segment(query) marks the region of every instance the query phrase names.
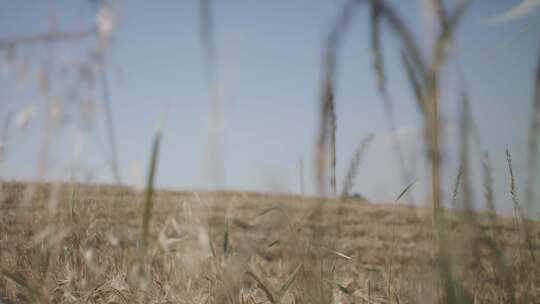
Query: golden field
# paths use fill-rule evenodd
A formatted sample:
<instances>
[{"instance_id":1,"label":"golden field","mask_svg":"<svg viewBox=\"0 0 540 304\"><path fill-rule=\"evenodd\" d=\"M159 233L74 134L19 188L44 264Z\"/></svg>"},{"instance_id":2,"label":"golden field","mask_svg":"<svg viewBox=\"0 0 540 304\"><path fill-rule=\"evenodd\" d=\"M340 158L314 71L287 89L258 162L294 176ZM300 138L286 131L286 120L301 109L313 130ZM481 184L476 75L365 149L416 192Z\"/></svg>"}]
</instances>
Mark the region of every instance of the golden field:
<instances>
[{"instance_id":1,"label":"golden field","mask_svg":"<svg viewBox=\"0 0 540 304\"><path fill-rule=\"evenodd\" d=\"M59 184L29 184L10 182L4 184L0 223L0 300L5 303L324 303L432 303L439 299L444 277L442 264L433 230L430 210L401 204L374 204L354 199L326 200L296 196L237 192L189 192L155 191L147 245L143 245L144 194L140 191L126 187ZM538 258L540 233L534 223L531 233L534 248L529 248L520 242L520 232L514 219L473 215L473 225L457 213L448 213L448 254L453 275L460 289L456 292L463 301L478 303L501 303L513 300L519 303L533 303L540 294Z\"/></svg>"}]
</instances>

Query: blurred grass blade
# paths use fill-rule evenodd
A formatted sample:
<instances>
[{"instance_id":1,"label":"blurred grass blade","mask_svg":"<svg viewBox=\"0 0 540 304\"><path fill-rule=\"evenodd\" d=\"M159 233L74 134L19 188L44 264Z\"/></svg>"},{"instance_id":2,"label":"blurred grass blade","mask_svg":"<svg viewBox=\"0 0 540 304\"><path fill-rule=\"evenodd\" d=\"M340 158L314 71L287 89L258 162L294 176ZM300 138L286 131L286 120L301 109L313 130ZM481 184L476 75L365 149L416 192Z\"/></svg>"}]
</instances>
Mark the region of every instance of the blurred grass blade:
<instances>
[{"instance_id":1,"label":"blurred grass blade","mask_svg":"<svg viewBox=\"0 0 540 304\"><path fill-rule=\"evenodd\" d=\"M75 210L76 194L75 185L72 185L71 189L70 202L70 216L72 221L74 221L76 217Z\"/></svg>"},{"instance_id":2,"label":"blurred grass blade","mask_svg":"<svg viewBox=\"0 0 540 304\"><path fill-rule=\"evenodd\" d=\"M150 221L152 216L154 183L157 167L157 163L160 143L161 139L161 129L158 129L155 134L152 150L150 164L147 179L144 202L144 206L142 222L141 248L141 256L144 256L148 245L149 233L149 229Z\"/></svg>"},{"instance_id":3,"label":"blurred grass blade","mask_svg":"<svg viewBox=\"0 0 540 304\"><path fill-rule=\"evenodd\" d=\"M200 35L201 43L208 72L207 76L211 79L211 83L213 83L215 75L216 65L216 51L214 39L214 34L212 12L212 0L199 0Z\"/></svg>"},{"instance_id":4,"label":"blurred grass blade","mask_svg":"<svg viewBox=\"0 0 540 304\"><path fill-rule=\"evenodd\" d=\"M404 66L409 84L413 90L418 107L420 111L424 116L427 115L427 106L425 101L424 90L419 80L412 63L410 57L406 52L402 51L402 65Z\"/></svg>"},{"instance_id":5,"label":"blurred grass blade","mask_svg":"<svg viewBox=\"0 0 540 304\"><path fill-rule=\"evenodd\" d=\"M507 163L509 176L510 186L510 194L513 204L515 215L516 217L521 215L520 207L519 203L517 199L517 195L515 183L515 179L513 171L513 167L512 162L511 155L508 149L507 148L505 152L506 154Z\"/></svg>"},{"instance_id":6,"label":"blurred grass blade","mask_svg":"<svg viewBox=\"0 0 540 304\"><path fill-rule=\"evenodd\" d=\"M321 249L328 252L345 259L350 260L351 260L352 262L353 258L337 251L333 250L323 246L320 246Z\"/></svg>"},{"instance_id":7,"label":"blurred grass blade","mask_svg":"<svg viewBox=\"0 0 540 304\"><path fill-rule=\"evenodd\" d=\"M507 161L510 179L510 193L514 208L514 212L515 222L516 227L520 233L520 239L521 243L519 249L521 259L523 259L521 252L521 245L524 244L526 245L529 252L530 256L533 260L535 259L533 243L532 242L530 233L529 228L523 214L523 211L517 199L517 192L515 182L515 180L510 152L506 150Z\"/></svg>"},{"instance_id":8,"label":"blurred grass blade","mask_svg":"<svg viewBox=\"0 0 540 304\"><path fill-rule=\"evenodd\" d=\"M276 245L280 244L280 240L276 240L267 245L267 248L270 248Z\"/></svg>"},{"instance_id":9,"label":"blurred grass blade","mask_svg":"<svg viewBox=\"0 0 540 304\"><path fill-rule=\"evenodd\" d=\"M326 37L323 62L323 79L321 87L322 90L319 101L320 112L319 131L317 142L316 157L316 164L317 190L321 195L325 195L326 186L325 185L327 176L326 172L328 145L330 145L332 177L331 175L331 184L335 196L335 169L336 159L335 155L336 117L334 101L334 77L336 73L337 61L337 54L344 35L351 21L359 1L352 0L346 3L340 13L327 37Z\"/></svg>"},{"instance_id":10,"label":"blurred grass blade","mask_svg":"<svg viewBox=\"0 0 540 304\"><path fill-rule=\"evenodd\" d=\"M0 131L0 173L3 173L3 163L6 159L7 144L8 142L9 128L11 123L11 119L12 115L11 112L8 112L5 119L3 128Z\"/></svg>"},{"instance_id":11,"label":"blurred grass blade","mask_svg":"<svg viewBox=\"0 0 540 304\"><path fill-rule=\"evenodd\" d=\"M294 281L295 280L298 273L301 268L302 264L301 264L296 267L296 268L291 274L282 286L278 293L280 301L291 286Z\"/></svg>"},{"instance_id":12,"label":"blurred grass blade","mask_svg":"<svg viewBox=\"0 0 540 304\"><path fill-rule=\"evenodd\" d=\"M372 1L371 10L370 20L371 30L370 32L371 36L371 48L372 54L373 66L377 80L377 85L380 92L386 92L386 78L383 65L382 56L380 37L380 16L381 18L379 1Z\"/></svg>"},{"instance_id":13,"label":"blurred grass blade","mask_svg":"<svg viewBox=\"0 0 540 304\"><path fill-rule=\"evenodd\" d=\"M379 7L380 13L387 21L391 31L400 39L408 55L411 58L413 65L422 78L421 81L426 81L427 70L426 65L415 40L412 33L403 21L403 18L397 14L394 10L383 1L377 0Z\"/></svg>"},{"instance_id":14,"label":"blurred grass blade","mask_svg":"<svg viewBox=\"0 0 540 304\"><path fill-rule=\"evenodd\" d=\"M463 193L462 206L466 214L467 220L471 220L473 210L472 199L472 191L469 162L470 162L469 152L470 132L470 123L471 119L470 114L470 104L466 93L462 93L462 100L459 134L460 140L460 160L462 175L462 191ZM467 223L472 225L472 222Z\"/></svg>"},{"instance_id":15,"label":"blurred grass blade","mask_svg":"<svg viewBox=\"0 0 540 304\"><path fill-rule=\"evenodd\" d=\"M484 184L484 194L486 209L492 225L495 223L497 213L495 205L495 199L493 187L493 179L492 168L490 160L489 154L487 151L484 153L483 162Z\"/></svg>"},{"instance_id":16,"label":"blurred grass blade","mask_svg":"<svg viewBox=\"0 0 540 304\"><path fill-rule=\"evenodd\" d=\"M254 219L256 219L265 215L271 212L275 211L284 214L282 215L286 215L286 213L282 208L276 207L272 207L264 210L254 217Z\"/></svg>"},{"instance_id":17,"label":"blurred grass blade","mask_svg":"<svg viewBox=\"0 0 540 304\"><path fill-rule=\"evenodd\" d=\"M458 2L453 10L448 17L445 17L446 21L442 21L442 28L440 32L434 47L434 52L432 58L431 66L429 70L431 75L428 79L438 75L442 66L446 59L446 51L450 42L452 41L453 34L461 19L464 14L467 10L471 3L471 0L465 0ZM440 6L442 12L442 3Z\"/></svg>"},{"instance_id":18,"label":"blurred grass blade","mask_svg":"<svg viewBox=\"0 0 540 304\"><path fill-rule=\"evenodd\" d=\"M400 194L399 194L395 200L395 201L399 201L413 186L416 182L416 180L412 182L404 188Z\"/></svg>"},{"instance_id":19,"label":"blurred grass blade","mask_svg":"<svg viewBox=\"0 0 540 304\"><path fill-rule=\"evenodd\" d=\"M458 170L458 174L457 174L452 195L452 199L451 204L455 211L458 207L457 204L457 199L459 192L462 174L463 170L462 171L462 166L461 164Z\"/></svg>"},{"instance_id":20,"label":"blurred grass blade","mask_svg":"<svg viewBox=\"0 0 540 304\"><path fill-rule=\"evenodd\" d=\"M527 214L532 213L533 207L535 186L538 173L538 160L537 162L538 154L538 139L540 131L540 50L538 55L534 87L534 93L533 108L531 113L529 137L529 142L527 164L527 175L525 189L525 206Z\"/></svg>"},{"instance_id":21,"label":"blurred grass blade","mask_svg":"<svg viewBox=\"0 0 540 304\"><path fill-rule=\"evenodd\" d=\"M228 253L229 235L229 228L230 224L228 219L226 219L225 225L225 229L223 243L223 252L225 256L226 258Z\"/></svg>"},{"instance_id":22,"label":"blurred grass blade","mask_svg":"<svg viewBox=\"0 0 540 304\"><path fill-rule=\"evenodd\" d=\"M378 90L383 102L384 111L390 128L393 144L393 146L400 171L404 184L410 180L408 171L405 162L402 149L397 131L393 102L387 90L382 51L380 38L381 38L380 28L381 22L381 16L380 1L371 1L371 8L370 22L371 28L371 49L372 53L373 67L377 80L377 84Z\"/></svg>"},{"instance_id":23,"label":"blurred grass blade","mask_svg":"<svg viewBox=\"0 0 540 304\"><path fill-rule=\"evenodd\" d=\"M358 173L358 170L362 162L364 154L365 154L367 149L374 138L372 134L369 134L366 138L362 140L359 147L357 148L349 166L349 167L344 183L341 195L341 199L346 198L354 185L354 181Z\"/></svg>"},{"instance_id":24,"label":"blurred grass blade","mask_svg":"<svg viewBox=\"0 0 540 304\"><path fill-rule=\"evenodd\" d=\"M113 110L109 86L109 81L107 75L107 61L105 57L105 54L101 54L100 59L101 66L100 67L100 75L102 86L102 93L103 101L105 112L105 117L106 127L109 143L110 148L109 163L116 183L121 185L122 181L120 173L118 153L115 130L115 126L113 116Z\"/></svg>"}]
</instances>

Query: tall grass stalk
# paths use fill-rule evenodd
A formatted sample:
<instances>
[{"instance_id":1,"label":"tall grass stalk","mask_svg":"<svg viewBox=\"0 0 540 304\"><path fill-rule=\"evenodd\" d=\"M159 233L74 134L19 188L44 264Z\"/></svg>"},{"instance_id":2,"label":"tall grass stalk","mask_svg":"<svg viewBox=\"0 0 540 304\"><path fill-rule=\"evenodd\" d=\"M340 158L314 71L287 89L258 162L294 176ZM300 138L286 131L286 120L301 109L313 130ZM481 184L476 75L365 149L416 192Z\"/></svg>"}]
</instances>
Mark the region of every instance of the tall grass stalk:
<instances>
[{"instance_id":1,"label":"tall grass stalk","mask_svg":"<svg viewBox=\"0 0 540 304\"><path fill-rule=\"evenodd\" d=\"M464 218L467 222L465 227L469 227L473 224L474 218L474 208L472 204L473 202L472 191L469 162L470 162L469 152L470 146L470 114L469 101L467 95L464 93L462 97L461 113L459 133L460 133L460 156L462 187L462 191L463 195L461 201L461 207L464 212Z\"/></svg>"},{"instance_id":2,"label":"tall grass stalk","mask_svg":"<svg viewBox=\"0 0 540 304\"><path fill-rule=\"evenodd\" d=\"M332 89L328 85L328 92L325 99L325 110L328 121L327 124L329 140L330 156L330 184L331 194L333 198L336 198L336 191L337 187L336 180L336 165L337 161L336 156L336 139L337 127L335 106L334 93Z\"/></svg>"},{"instance_id":3,"label":"tall grass stalk","mask_svg":"<svg viewBox=\"0 0 540 304\"><path fill-rule=\"evenodd\" d=\"M371 134L362 140L360 144L356 150L350 163L349 168L343 182L343 188L341 192L340 199L341 202L345 201L349 196L350 192L352 189L360 166L363 160L364 155L369 145L373 139L373 135ZM338 217L342 217L345 213L344 206L340 205L337 209L337 213ZM341 238L342 232L341 221L337 225L337 231L338 238Z\"/></svg>"},{"instance_id":4,"label":"tall grass stalk","mask_svg":"<svg viewBox=\"0 0 540 304\"><path fill-rule=\"evenodd\" d=\"M377 85L379 93L383 101L384 109L389 126L391 131L394 148L400 171L404 183L410 183L410 177L405 162L404 157L398 135L397 130L393 105L393 102L387 90L386 77L384 67L380 35L381 13L379 1L371 1L371 8L370 20L371 32L371 48L373 67L377 81Z\"/></svg>"},{"instance_id":5,"label":"tall grass stalk","mask_svg":"<svg viewBox=\"0 0 540 304\"><path fill-rule=\"evenodd\" d=\"M538 172L538 139L540 132L540 50L538 54L538 60L534 80L534 91L533 108L531 112L531 124L529 134L529 141L527 165L527 175L525 193L525 205L527 213L532 213L534 197L535 184Z\"/></svg>"},{"instance_id":6,"label":"tall grass stalk","mask_svg":"<svg viewBox=\"0 0 540 304\"><path fill-rule=\"evenodd\" d=\"M224 117L224 101L219 90L218 59L218 55L214 32L213 4L213 0L199 0L200 41L203 52L203 60L206 70L206 79L208 87L209 99L209 115L207 144L206 155L207 159L205 164L208 176L212 181L214 187L220 187L222 182L224 169L222 152L223 148L224 128L223 123Z\"/></svg>"},{"instance_id":7,"label":"tall grass stalk","mask_svg":"<svg viewBox=\"0 0 540 304\"><path fill-rule=\"evenodd\" d=\"M487 151L484 153L483 164L484 186L484 191L485 207L491 222L491 224L494 224L496 219L497 213L495 205L495 199L493 187L493 181L492 168L489 155Z\"/></svg>"},{"instance_id":8,"label":"tall grass stalk","mask_svg":"<svg viewBox=\"0 0 540 304\"><path fill-rule=\"evenodd\" d=\"M359 168L363 160L364 155L366 152L369 145L373 140L374 136L371 134L364 138L356 150L350 163L349 168L345 177L343 185L343 188L341 192L341 198L343 199L349 196L349 194L354 185L354 182L358 173Z\"/></svg>"},{"instance_id":9,"label":"tall grass stalk","mask_svg":"<svg viewBox=\"0 0 540 304\"><path fill-rule=\"evenodd\" d=\"M8 141L9 129L11 122L11 113L7 113L2 129L0 131L0 173L4 170L3 166L5 161L7 157L7 147Z\"/></svg>"},{"instance_id":10,"label":"tall grass stalk","mask_svg":"<svg viewBox=\"0 0 540 304\"><path fill-rule=\"evenodd\" d=\"M114 122L112 108L112 103L110 95L109 81L107 75L107 66L106 61L105 54L101 54L100 79L101 77L102 89L103 103L104 103L107 132L109 141L110 149L109 163L113 174L114 179L117 184L121 184L122 182L120 171L116 138Z\"/></svg>"},{"instance_id":11,"label":"tall grass stalk","mask_svg":"<svg viewBox=\"0 0 540 304\"><path fill-rule=\"evenodd\" d=\"M439 104L439 76L442 68L447 58L447 48L457 25L466 8L469 1L462 1L447 13L441 1L434 4L434 15L439 16L439 32L432 47L431 57L425 59L420 52L416 42L407 25L403 22L401 17L384 1L376 1L381 18L387 22L391 30L400 40L403 46L402 61L407 78L412 89L420 112L422 114L425 139L431 166L431 184L433 215L433 225L439 240L438 252L441 265L441 276L443 283L444 296L449 303L456 303L461 298L453 277L450 258L448 251L446 226L441 206L441 178L442 174L441 157L440 121Z\"/></svg>"},{"instance_id":12,"label":"tall grass stalk","mask_svg":"<svg viewBox=\"0 0 540 304\"><path fill-rule=\"evenodd\" d=\"M538 172L538 139L540 132L540 50L538 53L538 59L534 81L534 92L533 109L531 113L531 123L529 135L529 141L527 165L527 176L525 184L525 207L528 216L523 218L523 223L527 244L529 248L530 256L533 260L535 259L533 239L529 234L533 233L533 226L529 219L532 215L534 208L533 204L534 202L535 188Z\"/></svg>"},{"instance_id":13,"label":"tall grass stalk","mask_svg":"<svg viewBox=\"0 0 540 304\"><path fill-rule=\"evenodd\" d=\"M161 128L158 128L155 134L152 147L151 158L148 171L145 194L144 199L144 204L142 218L142 229L141 234L140 253L141 261L145 261L144 260L149 241L150 221L152 216L153 208L153 197L155 176L156 174L158 157L162 131Z\"/></svg>"},{"instance_id":14,"label":"tall grass stalk","mask_svg":"<svg viewBox=\"0 0 540 304\"><path fill-rule=\"evenodd\" d=\"M346 3L329 33L326 38L324 47L322 71L323 78L321 88L322 90L319 102L320 104L320 111L319 132L317 142L315 163L317 183L317 188L320 194L325 195L326 183L327 174L326 176L327 157L328 149L331 149L330 152L332 176L330 181L332 190L335 197L336 184L335 181L335 168L336 160L335 152L336 121L334 91L334 82L337 66L337 55L341 42L346 31L356 10L357 1L351 0Z\"/></svg>"},{"instance_id":15,"label":"tall grass stalk","mask_svg":"<svg viewBox=\"0 0 540 304\"><path fill-rule=\"evenodd\" d=\"M463 169L462 171L462 165L460 165L458 169L458 174L457 172L456 178L454 184L452 195L451 205L454 211L458 209L458 201L457 201L459 193L460 186Z\"/></svg>"},{"instance_id":16,"label":"tall grass stalk","mask_svg":"<svg viewBox=\"0 0 540 304\"><path fill-rule=\"evenodd\" d=\"M76 202L76 186L74 185L71 186L70 203L69 202L70 210L70 217L72 222L74 222L76 219L76 214L75 210Z\"/></svg>"},{"instance_id":17,"label":"tall grass stalk","mask_svg":"<svg viewBox=\"0 0 540 304\"><path fill-rule=\"evenodd\" d=\"M440 31L432 47L431 58L424 59L411 32L406 24L402 19L385 1L373 1L377 6L377 14L381 15L382 20L386 20L391 30L400 40L404 49L402 54L404 69L414 93L424 122L424 129L428 151L431 162L431 185L434 223L440 222L440 196L441 160L439 109L439 89L438 78L442 67L446 60L446 52L447 46L457 25L467 6L468 1L462 1L449 12L444 9L442 2L434 6L436 15L440 16Z\"/></svg>"},{"instance_id":18,"label":"tall grass stalk","mask_svg":"<svg viewBox=\"0 0 540 304\"><path fill-rule=\"evenodd\" d=\"M518 201L517 196L517 192L515 183L515 179L511 156L509 151L507 148L506 153L507 161L509 177L510 187L510 194L513 205L514 211L514 219L516 228L519 232L519 254L522 265L524 262L524 256L522 252L522 246L525 245L528 249L531 258L534 260L534 251L530 234L524 218L523 211Z\"/></svg>"},{"instance_id":19,"label":"tall grass stalk","mask_svg":"<svg viewBox=\"0 0 540 304\"><path fill-rule=\"evenodd\" d=\"M512 162L511 155L508 149L507 148L505 152L506 154L507 165L508 169L509 177L510 194L513 205L514 213L514 217L516 218L520 218L521 216L521 211L518 200L517 199L517 193L515 184L515 180Z\"/></svg>"},{"instance_id":20,"label":"tall grass stalk","mask_svg":"<svg viewBox=\"0 0 540 304\"><path fill-rule=\"evenodd\" d=\"M300 157L299 160L299 167L300 189L300 193L302 196L303 198L305 195L305 184L304 165L304 161L302 157Z\"/></svg>"},{"instance_id":21,"label":"tall grass stalk","mask_svg":"<svg viewBox=\"0 0 540 304\"><path fill-rule=\"evenodd\" d=\"M210 79L210 83L214 83L215 79L216 67L216 49L214 39L214 33L212 13L213 0L200 0L199 3L200 37L202 48L204 52L204 59L206 63L207 72Z\"/></svg>"}]
</instances>

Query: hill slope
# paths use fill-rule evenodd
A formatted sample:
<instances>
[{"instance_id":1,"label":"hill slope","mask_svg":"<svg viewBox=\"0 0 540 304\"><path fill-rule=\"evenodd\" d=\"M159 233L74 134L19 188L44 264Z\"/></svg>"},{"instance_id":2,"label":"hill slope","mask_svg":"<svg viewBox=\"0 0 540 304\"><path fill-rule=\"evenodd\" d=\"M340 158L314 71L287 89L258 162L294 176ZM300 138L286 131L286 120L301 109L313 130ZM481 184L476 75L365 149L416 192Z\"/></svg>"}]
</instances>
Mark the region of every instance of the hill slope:
<instances>
[{"instance_id":1,"label":"hill slope","mask_svg":"<svg viewBox=\"0 0 540 304\"><path fill-rule=\"evenodd\" d=\"M430 303L440 300L441 279L446 268L441 256L435 253L439 243L434 236L429 212L409 206L361 203L351 200L339 202L283 195L276 196L253 193L229 192L224 193L156 191L150 222L150 236L146 248L142 239L143 193L127 187L4 183L0 217L0 300L21 303L36 301L110 303L154 302L165 303L258 303L266 301L292 303L369 302ZM452 276L460 281L462 300L473 294L478 299L503 303L510 297L521 299L539 294L538 267L528 255L539 255L538 247L524 248L518 237L519 231L512 219L475 218L475 225L465 223L457 214L449 214L447 254L452 260ZM532 230L533 247L540 240L539 230ZM529 266L525 277L523 265Z\"/></svg>"}]
</instances>

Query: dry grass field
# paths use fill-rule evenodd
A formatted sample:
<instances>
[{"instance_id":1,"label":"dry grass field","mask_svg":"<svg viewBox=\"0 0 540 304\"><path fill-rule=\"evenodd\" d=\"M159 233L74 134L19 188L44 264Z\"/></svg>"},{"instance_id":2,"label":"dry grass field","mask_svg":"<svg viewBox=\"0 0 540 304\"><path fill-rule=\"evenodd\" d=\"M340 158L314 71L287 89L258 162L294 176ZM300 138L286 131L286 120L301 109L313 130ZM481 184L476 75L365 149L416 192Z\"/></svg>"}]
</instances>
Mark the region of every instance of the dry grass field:
<instances>
[{"instance_id":1,"label":"dry grass field","mask_svg":"<svg viewBox=\"0 0 540 304\"><path fill-rule=\"evenodd\" d=\"M220 193L155 191L147 246L143 239L144 196L142 192L127 187L45 184L4 183L0 218L0 302L8 303L430 303L438 301L444 280L442 265L434 250L436 242L429 210L404 205L376 204L355 200L328 201L294 196L233 192ZM463 217L448 213L448 250L454 282L460 301L471 303L534 303L540 296L540 269L537 260L540 251L535 244L530 253L522 243L514 219L475 217L474 231L460 224ZM540 231L535 228L531 230L533 244L540 242Z\"/></svg>"},{"instance_id":2,"label":"dry grass field","mask_svg":"<svg viewBox=\"0 0 540 304\"><path fill-rule=\"evenodd\" d=\"M540 228L535 188L538 183L540 116L540 59L532 77L532 104L522 111L530 115L528 132L519 134L528 141L520 147L527 161L517 162L525 178L514 173L509 146L506 151L509 198L496 198L513 207L514 215L500 216L496 212L493 168L488 156L491 151L481 144L471 105L468 88L487 91L491 88L477 88L458 72L455 97L446 99L447 68L460 70L457 48L453 41L459 24L473 1L422 1L430 11L430 37L426 40L417 38L417 30L391 0L348 0L343 3L322 41L321 71L316 102L318 119L311 172L316 182L312 191L317 197L240 192L167 191L154 188L164 117L155 132L145 189L93 184L48 183L53 148L65 149L52 140L54 132L61 133L62 105L52 88L65 87L69 93L65 103L84 114L86 103L76 104L72 99L71 82L54 81L53 56L36 65L38 79L35 93L43 99L42 114L37 146L24 150L37 153L36 182L4 181L30 168L7 166L12 170L0 176L0 304L21 303L157 303L229 304L298 303L324 304L337 303L397 304L406 303L476 304L481 303L540 303ZM373 136L366 137L354 152L352 159L343 159L339 143L336 104L338 71L344 41L358 35L348 30L360 11L366 12L370 54L357 54L370 57L372 73L392 138L391 148L395 154L404 189L392 203L372 203L351 197L363 156ZM92 39L87 58L76 67L66 66L78 75L74 86L92 88L89 100L96 98L95 82L101 82L107 143L105 159L116 184L122 185L119 162L126 162L118 153L107 70L113 20L108 1L88 1L95 4L95 26L84 32L49 32L0 40L0 51L4 50L13 67L27 66L14 55L22 48ZM208 76L209 108L208 157L209 177L218 181L224 161L222 143L224 97L219 94L224 84L219 81L217 47L211 0L199 0L200 46ZM424 207L408 205L400 198L422 177L409 173L396 119L403 115L394 104L407 94L413 97L428 175L429 198ZM450 201L446 195L450 154L460 163ZM5 128L1 131L0 168L5 164L11 115L6 115ZM456 124L458 143L450 145L443 134L449 122ZM390 92L395 80L390 74L400 70L407 91ZM35 110L32 106L16 118L17 127L24 130ZM460 110L456 120L448 121L445 110L451 101ZM67 181L86 180L94 168L77 175L59 177ZM392 39L392 52L384 52L383 31ZM76 172L77 160L69 161L68 171ZM302 155L300 174L304 194L304 167ZM350 163L345 173L338 169L342 162ZM135 130L129 130L130 137L144 137ZM20 166L27 166L28 160L15 158ZM80 124L92 126L83 114ZM505 125L518 124L503 117ZM473 167L482 167L479 178ZM371 84L357 83L363 89ZM515 77L510 70L504 77ZM247 153L239 146L236 153ZM138 113L128 119L139 120ZM190 130L187 124L180 129ZM195 145L187 141L181 145Z\"/></svg>"}]
</instances>

